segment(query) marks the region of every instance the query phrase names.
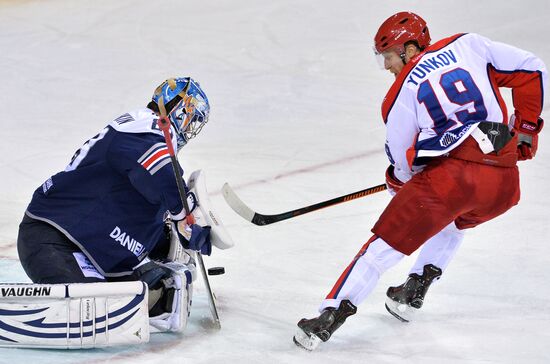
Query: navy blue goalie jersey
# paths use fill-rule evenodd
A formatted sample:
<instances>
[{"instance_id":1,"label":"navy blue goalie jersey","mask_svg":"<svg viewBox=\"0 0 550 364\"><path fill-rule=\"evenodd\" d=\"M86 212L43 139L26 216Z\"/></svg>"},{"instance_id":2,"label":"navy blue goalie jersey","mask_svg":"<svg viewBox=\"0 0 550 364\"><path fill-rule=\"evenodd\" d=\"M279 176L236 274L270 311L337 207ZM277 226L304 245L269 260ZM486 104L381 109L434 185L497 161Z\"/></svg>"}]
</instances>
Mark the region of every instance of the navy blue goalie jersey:
<instances>
[{"instance_id":1,"label":"navy blue goalie jersey","mask_svg":"<svg viewBox=\"0 0 550 364\"><path fill-rule=\"evenodd\" d=\"M167 211L177 219L184 215L167 146L162 133L157 126L157 115L148 109L141 109L123 115L113 121L98 134L84 144L74 155L65 170L50 177L35 192L26 212L28 216L49 223L62 232L83 251L100 272L107 277L127 275L142 261L163 236L164 218ZM175 131L171 129L173 147L176 151Z\"/></svg>"}]
</instances>

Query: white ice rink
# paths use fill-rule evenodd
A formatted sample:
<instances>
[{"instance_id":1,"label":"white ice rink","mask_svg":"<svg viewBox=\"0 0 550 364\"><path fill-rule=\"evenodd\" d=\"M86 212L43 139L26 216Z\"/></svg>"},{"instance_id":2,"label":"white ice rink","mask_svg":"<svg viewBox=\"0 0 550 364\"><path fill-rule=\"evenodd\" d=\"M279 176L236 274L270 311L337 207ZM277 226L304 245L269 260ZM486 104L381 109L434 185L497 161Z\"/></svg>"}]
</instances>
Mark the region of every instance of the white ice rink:
<instances>
[{"instance_id":1,"label":"white ice rink","mask_svg":"<svg viewBox=\"0 0 550 364\"><path fill-rule=\"evenodd\" d=\"M16 241L18 225L33 192L49 176L63 169L76 149L119 114L147 104L155 87L167 77L190 75L201 82L212 103L210 123L179 155L186 172L202 168L214 205L237 245L231 251L216 250L205 260L208 266L225 266L227 274L210 278L217 296L223 328L219 332L211 327L202 280L197 281L189 330L183 335L157 335L145 346L80 351L0 349L0 363L193 363L416 363L423 364L482 363L550 363L550 237L549 216L550 140L548 128L543 130L537 159L520 164L522 199L519 205L500 218L467 232L464 243L440 282L433 286L415 323L403 324L388 314L383 305L386 287L403 282L415 257L409 257L384 275L372 295L329 341L312 354L299 349L291 342L298 319L315 315L317 307L347 264L370 236L370 229L391 197L384 192L262 228L244 221L226 205L219 189L227 180L246 203L262 213L279 213L382 183L387 162L379 107L393 77L379 68L372 54L372 40L380 23L396 11L411 10L426 18L434 41L459 32L474 32L532 51L550 65L550 1L469 0L457 1L199 0L195 1L65 0L33 1L0 0L0 282L29 282L17 260ZM548 100L542 117L550 119Z\"/></svg>"}]
</instances>

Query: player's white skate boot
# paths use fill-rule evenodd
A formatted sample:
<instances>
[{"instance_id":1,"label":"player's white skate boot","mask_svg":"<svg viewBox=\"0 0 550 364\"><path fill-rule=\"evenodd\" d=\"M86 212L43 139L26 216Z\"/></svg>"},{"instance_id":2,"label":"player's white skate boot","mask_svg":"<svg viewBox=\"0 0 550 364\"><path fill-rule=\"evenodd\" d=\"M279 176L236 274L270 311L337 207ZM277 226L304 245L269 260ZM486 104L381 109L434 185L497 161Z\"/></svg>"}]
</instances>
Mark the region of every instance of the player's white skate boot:
<instances>
[{"instance_id":1,"label":"player's white skate boot","mask_svg":"<svg viewBox=\"0 0 550 364\"><path fill-rule=\"evenodd\" d=\"M356 313L357 309L349 300L343 300L337 309L332 307L325 309L320 316L312 319L301 319L298 323L298 330L293 339L294 343L298 346L307 350L312 351L319 345L322 340L324 342L328 341L332 334L345 322L346 318Z\"/></svg>"},{"instance_id":2,"label":"player's white skate boot","mask_svg":"<svg viewBox=\"0 0 550 364\"><path fill-rule=\"evenodd\" d=\"M431 284L440 277L442 273L441 269L431 264L424 266L422 276L415 273L409 275L405 283L396 287L389 287L386 294L387 296L385 306L389 313L404 322L410 322L416 311L422 307L425 296Z\"/></svg>"}]
</instances>

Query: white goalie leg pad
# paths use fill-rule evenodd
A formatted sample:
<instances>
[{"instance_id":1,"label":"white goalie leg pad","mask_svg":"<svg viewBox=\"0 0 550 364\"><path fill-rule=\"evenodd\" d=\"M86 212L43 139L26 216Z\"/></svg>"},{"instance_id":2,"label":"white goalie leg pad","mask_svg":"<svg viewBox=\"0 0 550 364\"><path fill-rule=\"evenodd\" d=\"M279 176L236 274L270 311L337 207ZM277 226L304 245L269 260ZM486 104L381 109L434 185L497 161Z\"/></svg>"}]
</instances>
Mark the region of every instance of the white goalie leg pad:
<instances>
[{"instance_id":1,"label":"white goalie leg pad","mask_svg":"<svg viewBox=\"0 0 550 364\"><path fill-rule=\"evenodd\" d=\"M171 312L167 312L149 319L152 333L167 332L183 332L186 328L192 301L192 285L194 273L194 264L189 266L175 262L161 263L172 271L172 276L163 281L166 292L172 291L172 297Z\"/></svg>"},{"instance_id":2,"label":"white goalie leg pad","mask_svg":"<svg viewBox=\"0 0 550 364\"><path fill-rule=\"evenodd\" d=\"M205 180L201 170L195 170L190 176L187 184L189 189L197 196L198 208L192 211L198 225L204 226L208 225L211 226L210 238L213 246L223 250L233 247L234 243L219 217L218 217L212 208L206 187Z\"/></svg>"},{"instance_id":3,"label":"white goalie leg pad","mask_svg":"<svg viewBox=\"0 0 550 364\"><path fill-rule=\"evenodd\" d=\"M48 284L0 284L0 346L13 347L67 348L71 349L88 348L145 343L149 341L149 332L147 299L148 293L146 284L139 282L116 282L114 283Z\"/></svg>"}]
</instances>

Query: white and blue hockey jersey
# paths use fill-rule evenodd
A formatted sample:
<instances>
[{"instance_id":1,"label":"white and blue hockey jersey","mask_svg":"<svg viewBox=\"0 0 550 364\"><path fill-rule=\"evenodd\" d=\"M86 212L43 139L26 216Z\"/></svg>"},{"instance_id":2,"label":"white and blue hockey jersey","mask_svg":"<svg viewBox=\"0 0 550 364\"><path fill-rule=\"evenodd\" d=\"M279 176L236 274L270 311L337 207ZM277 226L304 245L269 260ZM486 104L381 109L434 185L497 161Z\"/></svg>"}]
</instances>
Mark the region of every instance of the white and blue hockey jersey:
<instances>
[{"instance_id":1,"label":"white and blue hockey jersey","mask_svg":"<svg viewBox=\"0 0 550 364\"><path fill-rule=\"evenodd\" d=\"M536 121L542 111L545 88L548 76L544 63L531 53L503 43L495 42L476 34L457 34L433 44L406 64L385 97L382 107L382 116L387 128L386 151L391 164L395 165L395 174L404 183L430 158L444 155L459 146L476 128L480 120L508 124L508 114L506 106L500 92L499 87L512 88L513 106L525 120Z\"/></svg>"},{"instance_id":2,"label":"white and blue hockey jersey","mask_svg":"<svg viewBox=\"0 0 550 364\"><path fill-rule=\"evenodd\" d=\"M108 277L120 276L130 274L133 268L141 262L163 236L164 216L168 210L177 219L183 217L183 208L179 195L165 139L158 127L156 114L148 109L142 109L122 115L114 120L98 134L84 144L74 155L65 170L52 176L36 190L26 212L28 216L49 223L62 232L81 249L101 273ZM176 151L175 131L171 128L172 142Z\"/></svg>"}]
</instances>

